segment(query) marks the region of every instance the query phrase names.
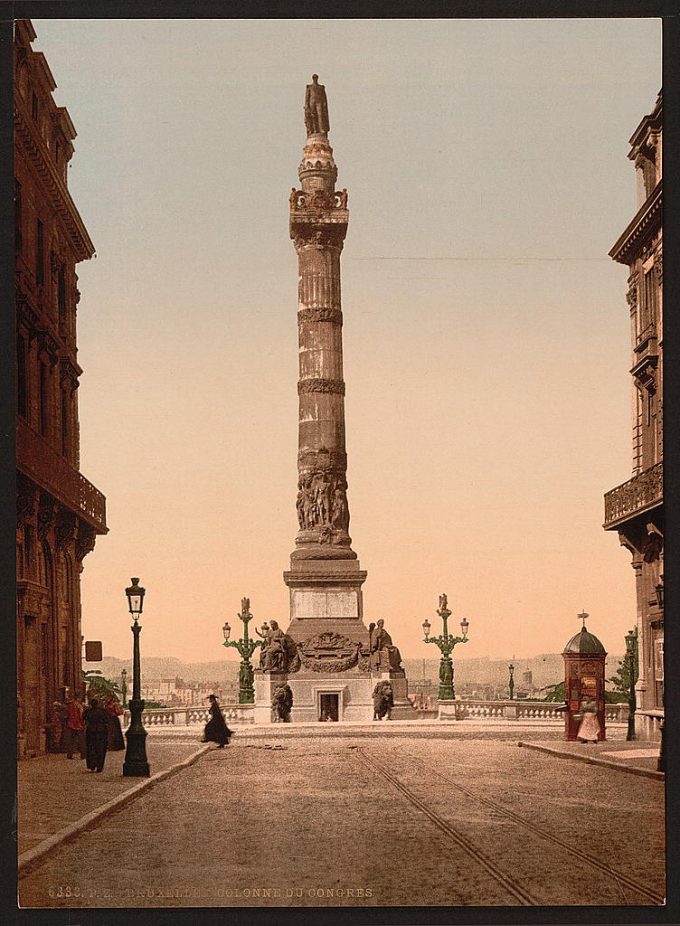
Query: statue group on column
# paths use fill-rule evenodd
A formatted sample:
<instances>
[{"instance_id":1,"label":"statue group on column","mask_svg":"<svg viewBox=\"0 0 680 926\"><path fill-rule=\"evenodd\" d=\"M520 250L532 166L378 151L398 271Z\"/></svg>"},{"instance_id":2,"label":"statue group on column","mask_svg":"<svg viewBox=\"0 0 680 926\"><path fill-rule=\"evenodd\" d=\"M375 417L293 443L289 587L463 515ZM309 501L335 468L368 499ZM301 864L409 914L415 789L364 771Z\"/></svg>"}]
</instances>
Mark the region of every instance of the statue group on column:
<instances>
[{"instance_id":1,"label":"statue group on column","mask_svg":"<svg viewBox=\"0 0 680 926\"><path fill-rule=\"evenodd\" d=\"M349 513L346 494L346 482L343 477L330 475L324 472L318 472L300 477L296 505L300 530L310 530L328 528L345 531L349 529Z\"/></svg>"}]
</instances>

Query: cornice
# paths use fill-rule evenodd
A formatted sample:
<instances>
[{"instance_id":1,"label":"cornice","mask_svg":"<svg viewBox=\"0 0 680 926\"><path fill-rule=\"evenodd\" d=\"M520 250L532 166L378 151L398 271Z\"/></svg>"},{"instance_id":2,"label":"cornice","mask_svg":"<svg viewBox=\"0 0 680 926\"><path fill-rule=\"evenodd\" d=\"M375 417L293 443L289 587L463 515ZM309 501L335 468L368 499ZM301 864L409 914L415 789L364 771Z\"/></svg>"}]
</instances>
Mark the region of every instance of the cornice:
<instances>
[{"instance_id":1,"label":"cornice","mask_svg":"<svg viewBox=\"0 0 680 926\"><path fill-rule=\"evenodd\" d=\"M53 209L63 222L74 248L76 261L86 260L93 256L95 249L69 191L52 161L51 155L33 123L24 111L23 101L17 95L15 103L15 120L16 138L23 146L46 189Z\"/></svg>"},{"instance_id":2,"label":"cornice","mask_svg":"<svg viewBox=\"0 0 680 926\"><path fill-rule=\"evenodd\" d=\"M648 241L661 225L662 219L662 181L659 181L653 192L636 214L609 252L609 256L614 260L623 264L630 265L638 254L644 244Z\"/></svg>"}]
</instances>

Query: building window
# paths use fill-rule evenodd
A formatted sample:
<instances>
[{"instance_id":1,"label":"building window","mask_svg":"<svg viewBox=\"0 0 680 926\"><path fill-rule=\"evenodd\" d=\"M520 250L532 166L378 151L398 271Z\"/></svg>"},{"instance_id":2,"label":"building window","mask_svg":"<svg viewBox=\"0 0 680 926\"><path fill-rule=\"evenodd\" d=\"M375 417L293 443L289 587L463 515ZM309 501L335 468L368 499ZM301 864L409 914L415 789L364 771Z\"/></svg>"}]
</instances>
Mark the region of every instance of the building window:
<instances>
[{"instance_id":1,"label":"building window","mask_svg":"<svg viewBox=\"0 0 680 926\"><path fill-rule=\"evenodd\" d=\"M31 114L33 119L37 122L39 114L39 105L38 98L35 92L32 92L31 99Z\"/></svg>"},{"instance_id":2,"label":"building window","mask_svg":"<svg viewBox=\"0 0 680 926\"><path fill-rule=\"evenodd\" d=\"M58 273L58 307L60 324L64 323L66 319L66 289L65 268L65 264L61 264Z\"/></svg>"},{"instance_id":3,"label":"building window","mask_svg":"<svg viewBox=\"0 0 680 926\"><path fill-rule=\"evenodd\" d=\"M26 342L25 337L21 334L17 334L17 408L18 414L25 418L28 413L27 388Z\"/></svg>"},{"instance_id":4,"label":"building window","mask_svg":"<svg viewBox=\"0 0 680 926\"><path fill-rule=\"evenodd\" d=\"M654 651L655 657L655 677L657 681L664 681L664 636L655 638L655 647Z\"/></svg>"},{"instance_id":5,"label":"building window","mask_svg":"<svg viewBox=\"0 0 680 926\"><path fill-rule=\"evenodd\" d=\"M15 210L14 214L15 218L15 247L17 252L22 251L22 209L21 186L18 180L15 180L15 200L14 202Z\"/></svg>"},{"instance_id":6,"label":"building window","mask_svg":"<svg viewBox=\"0 0 680 926\"><path fill-rule=\"evenodd\" d=\"M643 311L644 315L642 325L643 331L647 326L656 324L657 306L657 286L654 273L652 267L644 274L644 288Z\"/></svg>"},{"instance_id":7,"label":"building window","mask_svg":"<svg viewBox=\"0 0 680 926\"><path fill-rule=\"evenodd\" d=\"M37 220L36 249L36 264L35 269L36 281L39 285L44 283L44 228L43 223L39 220Z\"/></svg>"},{"instance_id":8,"label":"building window","mask_svg":"<svg viewBox=\"0 0 680 926\"><path fill-rule=\"evenodd\" d=\"M62 387L61 394L61 449L64 456L68 457L69 453L69 439L70 399L69 392L66 387Z\"/></svg>"},{"instance_id":9,"label":"building window","mask_svg":"<svg viewBox=\"0 0 680 926\"><path fill-rule=\"evenodd\" d=\"M48 430L49 420L49 373L47 365L44 361L40 361L39 368L39 404L40 402L39 417L40 433L46 435Z\"/></svg>"}]
</instances>

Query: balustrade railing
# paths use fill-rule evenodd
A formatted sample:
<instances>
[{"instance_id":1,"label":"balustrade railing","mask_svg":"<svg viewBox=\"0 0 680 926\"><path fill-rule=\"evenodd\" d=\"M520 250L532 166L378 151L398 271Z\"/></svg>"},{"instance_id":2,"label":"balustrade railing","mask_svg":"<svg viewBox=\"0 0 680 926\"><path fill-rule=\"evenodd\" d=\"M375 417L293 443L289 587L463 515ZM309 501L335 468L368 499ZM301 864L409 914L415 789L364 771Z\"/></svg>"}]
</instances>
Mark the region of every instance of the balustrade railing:
<instances>
[{"instance_id":1,"label":"balustrade railing","mask_svg":"<svg viewBox=\"0 0 680 926\"><path fill-rule=\"evenodd\" d=\"M456 719L515 719L525 721L537 720L541 721L550 720L561 722L564 718L564 712L560 709L563 705L558 702L551 702L520 700L493 701L477 700L457 700L455 703ZM624 703L605 705L605 720L610 723L626 721L628 716L628 704Z\"/></svg>"},{"instance_id":2,"label":"balustrade railing","mask_svg":"<svg viewBox=\"0 0 680 926\"><path fill-rule=\"evenodd\" d=\"M564 712L557 709L563 706L556 702L548 702L517 700L496 701L478 700L456 700L455 705L455 719L493 720L552 721L560 723L564 721ZM209 717L209 710L201 706L182 706L145 710L142 715L142 722L146 728L178 727L205 724ZM227 724L254 724L254 705L238 704L220 705ZM628 705L624 703L605 705L605 719L607 723L626 723L628 716ZM413 711L423 719L431 719L437 716L437 709L430 711ZM125 726L129 723L130 717L127 709L123 718Z\"/></svg>"},{"instance_id":3,"label":"balustrade railing","mask_svg":"<svg viewBox=\"0 0 680 926\"><path fill-rule=\"evenodd\" d=\"M660 462L638 474L628 481L605 494L605 511L604 528L611 528L619 522L637 513L645 510L662 501L663 495L663 463Z\"/></svg>"},{"instance_id":4,"label":"balustrade railing","mask_svg":"<svg viewBox=\"0 0 680 926\"><path fill-rule=\"evenodd\" d=\"M157 709L150 709L142 711L142 723L147 728L177 727L206 724L209 718L209 709L201 706L180 706ZM221 709L227 723L242 724L249 724L254 722L254 705L238 704L221 705ZM130 722L130 712L125 710L123 720L124 726Z\"/></svg>"},{"instance_id":5,"label":"balustrade railing","mask_svg":"<svg viewBox=\"0 0 680 926\"><path fill-rule=\"evenodd\" d=\"M17 444L17 466L40 486L48 490L56 499L78 511L80 516L98 530L106 531L106 507L104 495L62 456L53 448L47 440L32 429L26 422L19 418L17 422L16 440Z\"/></svg>"}]
</instances>

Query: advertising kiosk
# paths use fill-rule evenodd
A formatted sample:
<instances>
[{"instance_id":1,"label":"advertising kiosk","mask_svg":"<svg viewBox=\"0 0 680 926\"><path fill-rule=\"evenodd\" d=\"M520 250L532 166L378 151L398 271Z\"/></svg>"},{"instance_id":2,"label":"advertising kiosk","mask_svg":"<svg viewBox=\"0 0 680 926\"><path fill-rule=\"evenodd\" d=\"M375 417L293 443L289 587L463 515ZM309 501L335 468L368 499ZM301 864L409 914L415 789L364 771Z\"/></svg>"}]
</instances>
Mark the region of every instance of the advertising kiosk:
<instances>
[{"instance_id":1,"label":"advertising kiosk","mask_svg":"<svg viewBox=\"0 0 680 926\"><path fill-rule=\"evenodd\" d=\"M565 712L565 739L572 741L577 739L582 717L582 708L584 704L595 702L597 709L597 717L599 724L601 741L606 740L605 721L605 659L607 654L602 644L597 637L586 630L585 621L589 615L584 612L579 615L583 623L582 630L570 639L563 652L565 668L565 697L568 708Z\"/></svg>"}]
</instances>

